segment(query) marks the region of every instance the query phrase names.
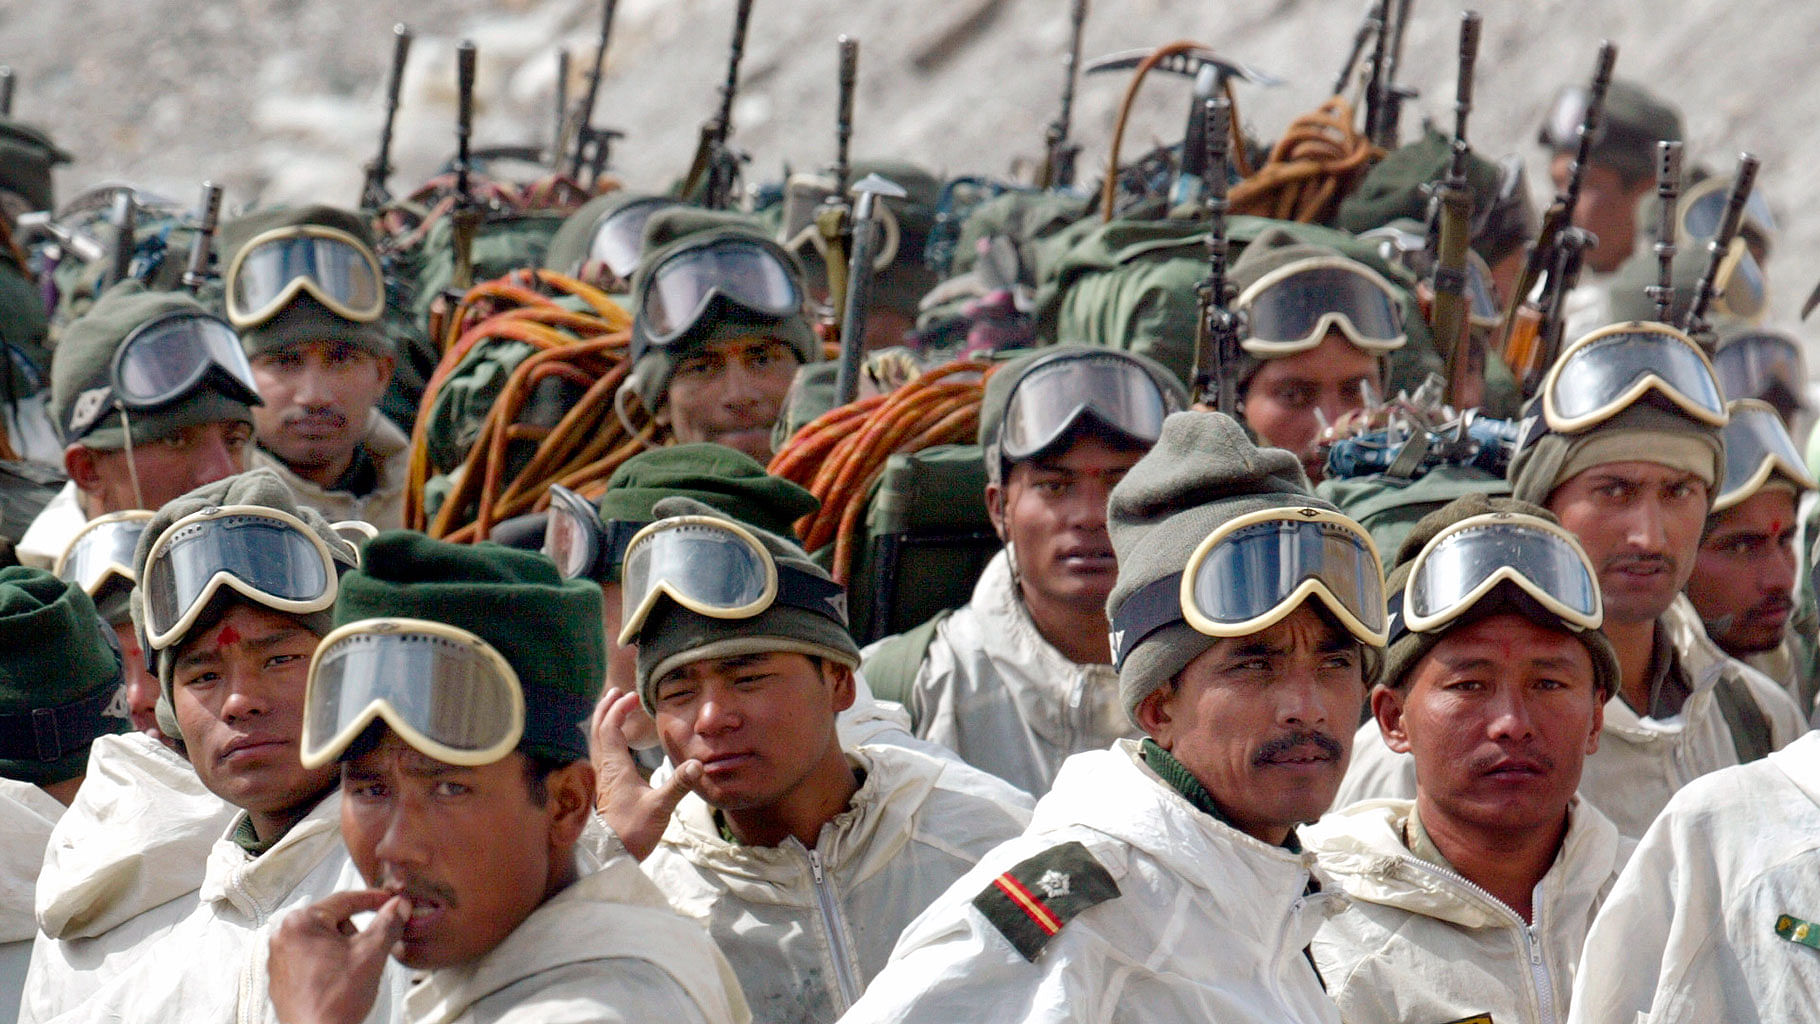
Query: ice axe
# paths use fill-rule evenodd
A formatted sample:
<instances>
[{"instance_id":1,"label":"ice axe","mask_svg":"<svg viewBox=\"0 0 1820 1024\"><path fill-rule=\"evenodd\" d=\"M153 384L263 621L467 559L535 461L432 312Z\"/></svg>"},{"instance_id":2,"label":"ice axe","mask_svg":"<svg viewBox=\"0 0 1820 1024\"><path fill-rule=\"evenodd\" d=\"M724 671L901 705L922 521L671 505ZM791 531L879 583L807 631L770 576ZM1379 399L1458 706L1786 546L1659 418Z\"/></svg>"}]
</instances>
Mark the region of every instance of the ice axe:
<instances>
[{"instance_id":1,"label":"ice axe","mask_svg":"<svg viewBox=\"0 0 1820 1024\"><path fill-rule=\"evenodd\" d=\"M1204 109L1207 101L1224 92L1227 81L1236 79L1267 87L1280 86L1283 80L1244 64L1224 58L1210 50L1197 47L1166 55L1152 64L1151 69L1190 78L1194 84L1183 144L1181 161L1171 199L1176 204L1196 197L1188 194L1201 183L1206 151ZM1146 49L1122 51L1093 59L1085 65L1086 75L1134 70L1156 51Z\"/></svg>"},{"instance_id":2,"label":"ice axe","mask_svg":"<svg viewBox=\"0 0 1820 1024\"><path fill-rule=\"evenodd\" d=\"M859 366L863 347L878 230L874 214L879 197L906 199L908 193L899 185L877 174L870 174L851 187L856 196L851 223L851 244L844 309L841 318L841 349L836 381L836 406L847 405L857 396Z\"/></svg>"}]
</instances>

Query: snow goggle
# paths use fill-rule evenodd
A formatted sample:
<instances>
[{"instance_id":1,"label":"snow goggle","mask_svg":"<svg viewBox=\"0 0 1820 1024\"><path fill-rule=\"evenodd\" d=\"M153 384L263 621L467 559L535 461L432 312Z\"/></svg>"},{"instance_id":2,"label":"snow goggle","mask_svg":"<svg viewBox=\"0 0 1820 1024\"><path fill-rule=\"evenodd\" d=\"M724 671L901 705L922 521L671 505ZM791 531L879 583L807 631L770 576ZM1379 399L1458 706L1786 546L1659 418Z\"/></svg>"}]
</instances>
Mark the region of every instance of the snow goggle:
<instances>
[{"instance_id":1,"label":"snow goggle","mask_svg":"<svg viewBox=\"0 0 1820 1024\"><path fill-rule=\"evenodd\" d=\"M1802 395L1806 380L1803 356L1796 342L1785 335L1766 332L1752 332L1728 340L1711 359L1724 394L1730 399L1761 398L1778 389L1785 391L1798 403L1805 404Z\"/></svg>"},{"instance_id":2,"label":"snow goggle","mask_svg":"<svg viewBox=\"0 0 1820 1024\"><path fill-rule=\"evenodd\" d=\"M779 320L802 312L804 297L794 272L777 253L763 243L733 237L676 252L654 267L639 299L638 328L648 346L663 347L681 337L703 320L718 301L758 315Z\"/></svg>"},{"instance_id":3,"label":"snow goggle","mask_svg":"<svg viewBox=\"0 0 1820 1024\"><path fill-rule=\"evenodd\" d=\"M1140 587L1121 605L1111 625L1115 664L1120 664L1149 634L1183 621L1202 634L1222 638L1245 636L1270 628L1294 612L1310 597L1317 598L1354 638L1373 647L1385 644L1387 627L1383 574L1374 542L1358 524L1345 516L1315 508L1266 509L1235 518L1210 534L1191 555L1184 570Z\"/></svg>"},{"instance_id":4,"label":"snow goggle","mask_svg":"<svg viewBox=\"0 0 1820 1024\"><path fill-rule=\"evenodd\" d=\"M1111 350L1104 353L1065 353L1043 359L1017 382L1008 398L997 441L1005 459L1020 461L1048 448L1088 416L1145 447L1153 445L1160 436L1164 417L1183 408L1177 396L1165 391L1142 365Z\"/></svg>"},{"instance_id":5,"label":"snow goggle","mask_svg":"<svg viewBox=\"0 0 1820 1024\"><path fill-rule=\"evenodd\" d=\"M662 197L649 197L629 202L610 212L596 223L590 239L587 259L601 262L621 281L629 280L638 265L641 254L644 229L651 216L661 210L680 205L677 201Z\"/></svg>"},{"instance_id":6,"label":"snow goggle","mask_svg":"<svg viewBox=\"0 0 1820 1024\"><path fill-rule=\"evenodd\" d=\"M647 522L616 520L603 523L594 504L569 488L552 483L545 533L541 551L554 562L565 579L587 578L602 582L615 580L631 539Z\"/></svg>"},{"instance_id":7,"label":"snow goggle","mask_svg":"<svg viewBox=\"0 0 1820 1024\"><path fill-rule=\"evenodd\" d=\"M1714 294L1711 311L1754 323L1761 318L1767 307L1767 282L1763 269L1751 253L1744 237L1736 237L1721 259L1714 280Z\"/></svg>"},{"instance_id":8,"label":"snow goggle","mask_svg":"<svg viewBox=\"0 0 1820 1024\"><path fill-rule=\"evenodd\" d=\"M1563 528L1535 516L1498 512L1473 516L1443 529L1418 552L1402 592L1392 598L1391 640L1410 632L1435 632L1466 615L1500 584L1508 582L1573 631L1599 628L1603 620L1602 597L1593 566L1576 539Z\"/></svg>"},{"instance_id":9,"label":"snow goggle","mask_svg":"<svg viewBox=\"0 0 1820 1024\"><path fill-rule=\"evenodd\" d=\"M299 756L305 768L318 768L336 761L372 722L383 721L416 751L451 765L478 766L493 763L512 751L526 732L526 707L519 677L504 657L483 639L462 629L436 622L405 618L359 620L337 628L324 637L310 661Z\"/></svg>"},{"instance_id":10,"label":"snow goggle","mask_svg":"<svg viewBox=\"0 0 1820 1024\"><path fill-rule=\"evenodd\" d=\"M1704 241L1716 237L1725 215L1732 182L1730 176L1714 176L1691 186L1681 198L1678 208L1679 226L1685 238ZM1753 189L1747 196L1740 220L1740 231L1755 236L1768 254L1779 229L1763 192Z\"/></svg>"},{"instance_id":11,"label":"snow goggle","mask_svg":"<svg viewBox=\"0 0 1820 1024\"><path fill-rule=\"evenodd\" d=\"M255 236L236 254L225 275L227 320L240 329L268 322L300 294L308 293L337 316L367 324L378 319L384 311L384 277L375 254L350 233L319 225L302 225L273 229Z\"/></svg>"},{"instance_id":12,"label":"snow goggle","mask_svg":"<svg viewBox=\"0 0 1820 1024\"><path fill-rule=\"evenodd\" d=\"M778 563L755 535L738 524L714 517L684 515L649 523L633 536L626 550L621 572L625 616L617 643L622 647L634 643L660 598L667 597L689 611L710 618L732 620L753 618L778 603L815 612L846 626L845 592L838 583Z\"/></svg>"},{"instance_id":13,"label":"snow goggle","mask_svg":"<svg viewBox=\"0 0 1820 1024\"><path fill-rule=\"evenodd\" d=\"M155 540L148 554L139 587L149 651L170 648L188 632L214 597L226 587L258 605L286 614L306 614L331 608L338 593L337 567L326 543L298 518L282 510L255 505L207 507L176 521Z\"/></svg>"},{"instance_id":14,"label":"snow goggle","mask_svg":"<svg viewBox=\"0 0 1820 1024\"><path fill-rule=\"evenodd\" d=\"M1804 458L1787 431L1780 416L1770 404L1754 399L1740 399L1729 404L1730 419L1724 430L1725 478L1712 508L1715 513L1743 502L1752 496L1775 474L1780 473L1801 492L1820 488L1808 470Z\"/></svg>"},{"instance_id":15,"label":"snow goggle","mask_svg":"<svg viewBox=\"0 0 1820 1024\"><path fill-rule=\"evenodd\" d=\"M1392 260L1424 277L1433 271L1433 259L1427 251L1427 238L1422 234L1388 225L1361 234L1359 238L1379 241L1379 253L1387 260ZM1485 260L1475 251L1468 248L1463 293L1467 301L1470 323L1482 328L1496 327L1501 321L1501 312Z\"/></svg>"},{"instance_id":16,"label":"snow goggle","mask_svg":"<svg viewBox=\"0 0 1820 1024\"><path fill-rule=\"evenodd\" d=\"M1585 336L1570 345L1547 374L1542 387L1544 420L1549 429L1559 433L1577 433L1613 417L1653 390L1692 418L1718 428L1727 422L1725 403L1712 367L1702 350L1682 332L1662 324L1634 322L1607 326Z\"/></svg>"},{"instance_id":17,"label":"snow goggle","mask_svg":"<svg viewBox=\"0 0 1820 1024\"><path fill-rule=\"evenodd\" d=\"M1318 347L1331 329L1338 329L1357 347L1375 353L1389 352L1406 344L1401 296L1389 282L1368 267L1338 256L1313 258L1292 263L1264 275L1238 296L1234 308L1244 315L1247 335L1241 344L1245 350L1263 358L1291 355Z\"/></svg>"},{"instance_id":18,"label":"snow goggle","mask_svg":"<svg viewBox=\"0 0 1820 1024\"><path fill-rule=\"evenodd\" d=\"M85 435L112 410L120 406L133 412L151 412L187 397L207 379L228 397L249 405L263 405L239 336L227 323L204 313L178 310L153 318L133 330L115 352L105 380L81 392L71 406L65 426L65 438L73 443Z\"/></svg>"},{"instance_id":19,"label":"snow goggle","mask_svg":"<svg viewBox=\"0 0 1820 1024\"><path fill-rule=\"evenodd\" d=\"M835 190L832 177L797 173L786 181L781 225L778 237L782 247L801 258L806 258L805 248L812 249L818 262L826 263L828 244L816 221L823 208L830 203L843 201ZM881 273L889 268L896 259L903 230L889 202L878 202L873 211L878 226L877 245L873 258L873 271Z\"/></svg>"},{"instance_id":20,"label":"snow goggle","mask_svg":"<svg viewBox=\"0 0 1820 1024\"><path fill-rule=\"evenodd\" d=\"M92 598L99 600L104 592L117 589L131 590L137 583L134 567L134 555L139 541L154 513L147 510L129 510L101 516L85 524L58 558L53 569L54 575L79 587Z\"/></svg>"}]
</instances>

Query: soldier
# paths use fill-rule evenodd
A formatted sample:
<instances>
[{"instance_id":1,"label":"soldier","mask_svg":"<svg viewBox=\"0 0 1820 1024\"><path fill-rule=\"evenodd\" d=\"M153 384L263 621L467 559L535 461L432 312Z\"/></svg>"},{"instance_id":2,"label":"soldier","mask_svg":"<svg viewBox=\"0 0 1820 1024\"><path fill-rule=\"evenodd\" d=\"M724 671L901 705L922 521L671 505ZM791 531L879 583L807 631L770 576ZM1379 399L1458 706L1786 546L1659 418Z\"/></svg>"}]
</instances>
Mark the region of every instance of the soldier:
<instances>
[{"instance_id":1,"label":"soldier","mask_svg":"<svg viewBox=\"0 0 1820 1024\"><path fill-rule=\"evenodd\" d=\"M593 722L601 814L679 911L702 922L731 962L759 1022L833 1022L860 996L911 919L997 843L1017 833L1028 820L1029 798L984 772L900 746L843 744L835 719L854 702L858 650L845 626L843 589L788 540L741 525L688 498L668 498L654 508L658 520L634 536L625 555L623 642L637 642L637 695L607 691ZM675 773L655 791L642 781L625 752L621 725L640 703L652 716Z\"/></svg>"},{"instance_id":2,"label":"soldier","mask_svg":"<svg viewBox=\"0 0 1820 1024\"><path fill-rule=\"evenodd\" d=\"M1168 418L1158 443L1114 490L1109 511L1120 576L1109 602L1122 703L1148 738L1069 758L1024 835L995 849L916 921L847 1021L1338 1021L1304 948L1331 908L1295 832L1326 809L1345 769L1350 739L1385 626L1381 570L1368 534L1310 493L1296 460L1284 451L1254 447L1236 422L1219 414L1185 413Z\"/></svg>"},{"instance_id":3,"label":"soldier","mask_svg":"<svg viewBox=\"0 0 1820 1024\"><path fill-rule=\"evenodd\" d=\"M1447 1020L1558 1021L1564 1013L1584 936L1630 845L1602 813L1575 795L1585 757L1598 743L1602 705L1616 686L1618 669L1611 643L1598 629L1603 617L1595 571L1576 542L1540 507L1476 494L1451 503L1417 523L1389 576L1391 631L1384 672L1371 697L1375 723L1392 749L1412 754L1418 779L1416 799L1366 802L1328 815L1302 832L1306 843L1352 903L1323 926L1311 949L1344 1021L1357 1023Z\"/></svg>"},{"instance_id":4,"label":"soldier","mask_svg":"<svg viewBox=\"0 0 1820 1024\"><path fill-rule=\"evenodd\" d=\"M52 829L81 788L93 740L125 730L120 652L111 644L86 592L36 569L15 566L0 570L0 831L0 937L0 993L21 993L37 927L33 897ZM12 1024L19 1009L16 999L0 1000L0 1023Z\"/></svg>"},{"instance_id":5,"label":"soldier","mask_svg":"<svg viewBox=\"0 0 1820 1024\"><path fill-rule=\"evenodd\" d=\"M409 464L408 437L377 409L396 368L395 348L380 323L385 307L385 284L367 225L356 214L325 206L310 206L246 216L222 228L226 315L239 331L264 404L254 412L257 446L251 454L251 465L272 467L302 501L332 521L359 520L383 530L403 526L403 499Z\"/></svg>"},{"instance_id":6,"label":"soldier","mask_svg":"<svg viewBox=\"0 0 1820 1024\"><path fill-rule=\"evenodd\" d=\"M195 779L234 811L223 835L213 815L169 816L159 827L175 833L152 851L166 856L152 863L132 840L131 816L145 814L142 801L172 787L153 766L122 788L139 790L121 829L112 820L64 820L109 848L85 853L95 870L71 884L87 893L88 905L68 914L115 924L78 942L41 942L35 953L22 1016L43 1022L61 1014L124 1021L231 1021L275 1019L264 993L265 940L283 912L348 886L353 874L341 842L335 770L305 767L298 759L306 670L320 637L328 632L340 574L356 564L355 551L314 511L300 506L274 473L261 469L213 483L165 505L148 525L136 554L135 612L162 687L157 712L162 730L181 743ZM168 876L164 883L108 887L99 883L145 873ZM176 855L195 852L196 831L213 825L203 857L181 862ZM109 770L132 770L145 760L111 764ZM73 898L77 894L41 893L41 898Z\"/></svg>"},{"instance_id":7,"label":"soldier","mask_svg":"<svg viewBox=\"0 0 1820 1024\"><path fill-rule=\"evenodd\" d=\"M1165 416L1187 405L1184 389L1164 368L1143 357L1102 348L1051 346L1007 363L989 378L981 408L979 436L987 468L986 505L1005 548L988 564L967 605L905 634L880 641L863 652L865 672L873 688L902 695L918 736L953 749L962 759L1034 795L1048 791L1062 762L1072 754L1104 747L1134 730L1122 711L1106 633L1105 603L1118 573L1106 527L1106 504L1112 489L1157 439Z\"/></svg>"},{"instance_id":8,"label":"soldier","mask_svg":"<svg viewBox=\"0 0 1820 1024\"><path fill-rule=\"evenodd\" d=\"M1713 495L1724 478L1725 405L1706 358L1687 336L1662 324L1626 323L1598 330L1568 346L1544 382L1536 426L1508 469L1514 497L1547 508L1578 539L1598 571L1605 609L1603 631L1613 644L1621 670L1618 692L1606 705L1599 749L1588 760L1580 791L1631 839L1640 836L1675 790L1708 771L1761 757L1806 731L1805 717L1778 684L1725 655L1711 640L1681 592L1692 573ZM1359 755L1341 793L1342 804L1375 797L1414 797L1415 781L1409 756L1391 753L1368 722Z\"/></svg>"},{"instance_id":9,"label":"soldier","mask_svg":"<svg viewBox=\"0 0 1820 1024\"><path fill-rule=\"evenodd\" d=\"M1310 479L1319 480L1325 468L1313 445L1322 427L1364 407L1367 390L1383 397L1390 353L1404 346L1403 300L1394 287L1368 267L1332 249L1300 242L1285 229L1267 229L1245 249L1232 268L1232 278L1239 291L1233 308L1245 319L1238 389L1244 421L1261 442L1296 453Z\"/></svg>"},{"instance_id":10,"label":"soldier","mask_svg":"<svg viewBox=\"0 0 1820 1024\"><path fill-rule=\"evenodd\" d=\"M728 445L765 464L771 458L771 432L799 366L821 359L821 346L807 318L803 278L793 259L745 218L680 207L655 213L646 225L644 248L633 286L632 370L616 395L623 416L626 403L636 402L679 443L712 442Z\"/></svg>"},{"instance_id":11,"label":"soldier","mask_svg":"<svg viewBox=\"0 0 1820 1024\"><path fill-rule=\"evenodd\" d=\"M1730 402L1725 437L1726 475L1707 521L1686 593L1712 641L1732 657L1752 666L1785 686L1803 711L1811 711L1820 688L1814 638L1788 627L1796 609L1798 506L1817 486L1773 406L1747 399Z\"/></svg>"},{"instance_id":12,"label":"soldier","mask_svg":"<svg viewBox=\"0 0 1820 1024\"><path fill-rule=\"evenodd\" d=\"M357 1024L376 1006L387 956L416 972L400 1020L530 1023L560 1020L644 1020L691 1024L743 1024L748 1015L730 970L700 929L679 918L621 849L592 871L576 855L593 804L594 776L580 728L602 683L599 589L587 581L565 581L538 555L495 546L456 546L398 530L366 544L363 567L346 578L334 614L336 624L310 665L301 758L307 769L339 771L341 832L368 888L338 893L287 917L271 941L271 994L282 1020ZM361 931L349 919L365 910L378 912Z\"/></svg>"},{"instance_id":13,"label":"soldier","mask_svg":"<svg viewBox=\"0 0 1820 1024\"><path fill-rule=\"evenodd\" d=\"M252 406L261 403L251 369L232 328L184 294L151 292L130 280L111 289L63 333L53 360L51 414L65 438L63 464L70 482L37 517L18 544L20 561L48 569L89 519L126 509L157 509L174 497L243 470L252 433Z\"/></svg>"},{"instance_id":14,"label":"soldier","mask_svg":"<svg viewBox=\"0 0 1820 1024\"><path fill-rule=\"evenodd\" d=\"M129 510L100 516L86 524L56 561L52 572L83 589L113 631L123 655L127 707L134 729L157 738L167 739L158 726L154 709L160 690L155 676L148 667L131 618L130 594L137 581L132 566L137 543L153 513L146 510Z\"/></svg>"},{"instance_id":15,"label":"soldier","mask_svg":"<svg viewBox=\"0 0 1820 1024\"><path fill-rule=\"evenodd\" d=\"M545 268L571 276L615 294L627 293L639 262L644 229L652 215L664 209L680 205L676 199L623 189L618 189L588 201L568 217L551 238L544 260Z\"/></svg>"},{"instance_id":16,"label":"soldier","mask_svg":"<svg viewBox=\"0 0 1820 1024\"><path fill-rule=\"evenodd\" d=\"M56 166L71 162L72 156L57 146L44 131L8 117L0 116L0 215L10 230L22 213L53 210L55 206L53 172Z\"/></svg>"}]
</instances>

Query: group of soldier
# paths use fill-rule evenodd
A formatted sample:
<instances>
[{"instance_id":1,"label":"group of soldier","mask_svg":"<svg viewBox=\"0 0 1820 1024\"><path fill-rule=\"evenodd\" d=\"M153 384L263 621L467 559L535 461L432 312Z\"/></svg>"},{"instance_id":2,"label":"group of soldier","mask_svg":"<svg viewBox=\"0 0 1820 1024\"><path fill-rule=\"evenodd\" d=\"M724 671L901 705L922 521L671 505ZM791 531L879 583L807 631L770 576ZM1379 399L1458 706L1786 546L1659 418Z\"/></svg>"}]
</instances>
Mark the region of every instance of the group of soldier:
<instances>
[{"instance_id":1,"label":"group of soldier","mask_svg":"<svg viewBox=\"0 0 1820 1024\"><path fill-rule=\"evenodd\" d=\"M133 263L72 304L44 256L78 241L44 228L59 151L35 128L0 122L11 275L32 286L6 306L8 455L53 483L0 572L0 1018L27 1021L795 1022L1100 1021L1593 1022L1811 1020L1820 983L1820 739L1806 737L1820 684L1812 577L1798 556L1816 483L1796 438L1807 412L1798 338L1761 326L1758 283L1776 231L1765 207L1747 215L1708 338L1666 321L1649 227L1657 142L1682 136L1673 107L1620 79L1585 146L1571 88L1542 132L1558 183L1584 176L1573 219L1598 238L1564 312L1567 342L1533 389L1491 356L1482 409L1512 418L1507 468L1453 475L1395 457L1387 489L1427 497L1406 520L1379 530L1332 452L1447 354L1416 323L1430 297L1397 258L1373 257L1450 155L1435 135L1382 155L1328 224L1256 223L1231 269L1237 408L1217 411L1190 392L1194 294L1136 294L1026 278L1042 237L981 229L977 264L941 283L923 248L956 189L913 165L881 162L895 251L870 268L866 388L889 389L893 366L989 366L976 416L983 492L920 499L981 504L995 544L965 602L895 636L861 636L825 552L806 552L796 526L821 499L769 468L826 373L822 305L840 268L789 215L708 209L688 195L601 188L556 230L542 264L612 295L631 321L623 377L605 400L648 441L584 500L564 491L470 545L406 529L414 460L460 427L397 421L441 359L428 327L408 324L382 217L321 204L246 211L224 220L193 281ZM1518 165L1484 162L1472 266L1494 301L1507 302L1536 227ZM885 592L953 588L954 580L888 579ZM1088 213L1086 194L1060 191L1038 201Z\"/></svg>"}]
</instances>

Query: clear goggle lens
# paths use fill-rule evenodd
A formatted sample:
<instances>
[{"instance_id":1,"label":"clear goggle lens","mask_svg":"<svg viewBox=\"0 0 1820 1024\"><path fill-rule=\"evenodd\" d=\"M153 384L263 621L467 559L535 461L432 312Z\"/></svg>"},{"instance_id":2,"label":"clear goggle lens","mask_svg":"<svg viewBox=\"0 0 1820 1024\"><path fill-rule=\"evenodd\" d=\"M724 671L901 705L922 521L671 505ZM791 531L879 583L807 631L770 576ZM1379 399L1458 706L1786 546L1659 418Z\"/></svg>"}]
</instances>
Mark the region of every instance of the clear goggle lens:
<instances>
[{"instance_id":1,"label":"clear goggle lens","mask_svg":"<svg viewBox=\"0 0 1820 1024\"><path fill-rule=\"evenodd\" d=\"M1552 431L1575 433L1615 416L1653 390L1693 418L1714 426L1723 426L1727 420L1725 404L1710 363L1695 344L1678 331L1659 325L1616 325L1593 332L1571 345L1551 370L1543 386L1545 422Z\"/></svg>"},{"instance_id":2,"label":"clear goggle lens","mask_svg":"<svg viewBox=\"0 0 1820 1024\"><path fill-rule=\"evenodd\" d=\"M1595 572L1578 543L1562 529L1536 517L1493 512L1464 520L1433 538L1417 556L1403 594L1403 627L1413 632L1430 632L1464 615L1503 581L1512 583L1574 629L1594 629L1602 625L1602 599Z\"/></svg>"},{"instance_id":3,"label":"clear goggle lens","mask_svg":"<svg viewBox=\"0 0 1820 1024\"><path fill-rule=\"evenodd\" d=\"M384 277L375 255L355 237L334 229L312 226L281 228L255 237L237 253L226 275L228 321L241 328L258 325L272 318L298 295L306 292L342 318L364 323L376 321L384 311Z\"/></svg>"},{"instance_id":4,"label":"clear goggle lens","mask_svg":"<svg viewBox=\"0 0 1820 1024\"><path fill-rule=\"evenodd\" d=\"M1370 269L1345 258L1317 258L1295 263L1265 275L1240 295L1234 306L1244 315L1247 335L1242 344L1246 350L1267 358L1313 349L1319 345L1331 329L1338 329L1358 347L1375 352L1391 351L1405 344L1401 299L1393 287Z\"/></svg>"}]
</instances>

